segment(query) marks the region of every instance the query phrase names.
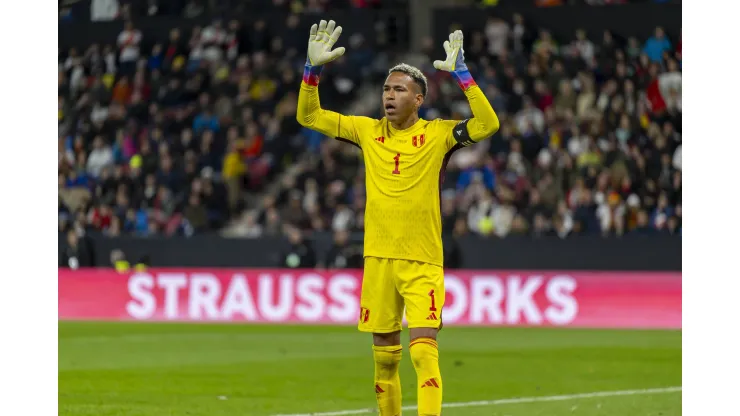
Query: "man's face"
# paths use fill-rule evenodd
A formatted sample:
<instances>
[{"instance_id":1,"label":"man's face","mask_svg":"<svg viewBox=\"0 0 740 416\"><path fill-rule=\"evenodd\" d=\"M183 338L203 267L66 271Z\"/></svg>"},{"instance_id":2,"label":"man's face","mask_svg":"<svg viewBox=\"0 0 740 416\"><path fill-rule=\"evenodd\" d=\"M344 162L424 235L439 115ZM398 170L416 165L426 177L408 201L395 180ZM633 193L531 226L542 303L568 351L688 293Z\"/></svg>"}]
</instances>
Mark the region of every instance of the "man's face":
<instances>
[{"instance_id":1,"label":"man's face","mask_svg":"<svg viewBox=\"0 0 740 416\"><path fill-rule=\"evenodd\" d=\"M342 230L335 233L335 240L336 244L340 246L344 246L347 242L349 237L347 232Z\"/></svg>"},{"instance_id":2,"label":"man's face","mask_svg":"<svg viewBox=\"0 0 740 416\"><path fill-rule=\"evenodd\" d=\"M77 236L74 232L70 232L67 234L67 238L68 244L72 247L76 247L77 245L78 240Z\"/></svg>"},{"instance_id":3,"label":"man's face","mask_svg":"<svg viewBox=\"0 0 740 416\"><path fill-rule=\"evenodd\" d=\"M423 102L423 97L421 93L421 89L409 75L399 72L393 72L388 76L384 85L383 100L383 105L385 110L385 114L388 120L393 123L405 120L417 111Z\"/></svg>"},{"instance_id":4,"label":"man's face","mask_svg":"<svg viewBox=\"0 0 740 416\"><path fill-rule=\"evenodd\" d=\"M288 231L288 238L291 244L298 244L302 241L302 236L300 231L296 229L292 229Z\"/></svg>"}]
</instances>

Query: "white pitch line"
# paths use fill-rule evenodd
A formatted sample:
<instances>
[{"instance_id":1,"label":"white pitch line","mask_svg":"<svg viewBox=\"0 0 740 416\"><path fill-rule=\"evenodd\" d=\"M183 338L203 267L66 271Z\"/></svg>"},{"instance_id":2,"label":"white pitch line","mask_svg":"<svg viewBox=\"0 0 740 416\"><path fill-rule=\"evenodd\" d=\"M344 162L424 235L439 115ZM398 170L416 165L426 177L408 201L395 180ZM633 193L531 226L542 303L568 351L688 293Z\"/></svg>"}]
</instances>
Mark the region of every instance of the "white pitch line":
<instances>
[{"instance_id":1,"label":"white pitch line","mask_svg":"<svg viewBox=\"0 0 740 416\"><path fill-rule=\"evenodd\" d=\"M541 396L477 401L450 403L446 403L441 406L444 408L457 408L487 406L510 404L515 404L571 400L605 397L657 394L681 392L683 388L680 386L672 387L616 391L607 391L567 395ZM276 416L338 416L353 415L376 414L376 409L371 408L361 409L312 413L288 414L273 415ZM402 410L415 410L418 406L404 406Z\"/></svg>"}]
</instances>

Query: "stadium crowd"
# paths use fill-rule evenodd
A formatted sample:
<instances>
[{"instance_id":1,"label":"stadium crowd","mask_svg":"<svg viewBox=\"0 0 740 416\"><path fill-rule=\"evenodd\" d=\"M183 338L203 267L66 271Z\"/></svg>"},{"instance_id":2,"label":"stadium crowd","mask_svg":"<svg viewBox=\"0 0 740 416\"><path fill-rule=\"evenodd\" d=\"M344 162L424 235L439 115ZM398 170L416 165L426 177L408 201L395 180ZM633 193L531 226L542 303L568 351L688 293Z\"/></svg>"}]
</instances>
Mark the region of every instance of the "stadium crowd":
<instances>
[{"instance_id":1,"label":"stadium crowd","mask_svg":"<svg viewBox=\"0 0 740 416\"><path fill-rule=\"evenodd\" d=\"M364 230L364 177L360 150L302 128L295 120L297 96L305 55L306 33L299 29L299 16L290 14L278 33L261 21L244 28L239 21L216 21L188 32L174 29L166 42L152 44L129 20L115 43L60 51L58 109L59 131L59 231L74 229L96 231L109 235L187 235L214 231L251 238L287 232L292 240L294 230L339 232ZM532 28L520 15L509 21L491 18L484 27L465 29L465 57L477 82L485 92L501 120L501 130L489 140L455 153L448 166L441 195L444 232L454 235L470 233L499 237L519 235L568 237L577 234L623 234L681 233L681 39L669 39L660 27L650 39L619 39L607 31L597 38L575 29L571 39L556 39L544 28ZM418 65L429 78L429 91L421 116L462 119L471 116L467 102L449 75L431 67L436 41L427 38L421 51L399 55L370 46L362 36L347 33L347 55L324 69L321 86L323 107L381 118L381 109L364 91L380 97L380 84L389 65L401 60ZM306 5L325 5L327 1L308 1ZM276 5L297 3L277 0Z\"/></svg>"},{"instance_id":2,"label":"stadium crowd","mask_svg":"<svg viewBox=\"0 0 740 416\"><path fill-rule=\"evenodd\" d=\"M323 13L332 10L359 10L386 8L405 5L408 0L85 0L59 0L59 16L62 23L92 20L98 22L122 19L134 19L142 17L176 17L197 18L204 15L215 14L229 15L240 14L247 12L256 14L276 11L288 13L307 14Z\"/></svg>"}]
</instances>

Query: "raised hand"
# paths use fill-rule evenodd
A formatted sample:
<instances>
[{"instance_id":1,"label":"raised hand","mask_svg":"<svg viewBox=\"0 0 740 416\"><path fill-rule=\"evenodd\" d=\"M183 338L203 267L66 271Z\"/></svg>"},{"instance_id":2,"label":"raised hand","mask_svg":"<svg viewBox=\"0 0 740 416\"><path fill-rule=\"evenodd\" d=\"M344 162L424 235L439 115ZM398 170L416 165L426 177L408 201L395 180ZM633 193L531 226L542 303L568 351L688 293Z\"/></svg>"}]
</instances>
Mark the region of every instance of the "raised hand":
<instances>
[{"instance_id":1,"label":"raised hand","mask_svg":"<svg viewBox=\"0 0 740 416\"><path fill-rule=\"evenodd\" d=\"M331 50L341 34L342 30L342 26L335 26L335 22L331 19L328 23L324 20L321 20L318 26L315 24L311 26L308 47L308 63L313 66L319 66L332 61L343 55L345 51L345 47L341 47Z\"/></svg>"},{"instance_id":2,"label":"raised hand","mask_svg":"<svg viewBox=\"0 0 740 416\"><path fill-rule=\"evenodd\" d=\"M444 61L438 60L434 61L433 65L436 69L450 72L467 71L468 69L464 61L463 40L463 33L459 30L457 30L449 35L449 40L444 42L444 48L447 55L446 59Z\"/></svg>"}]
</instances>

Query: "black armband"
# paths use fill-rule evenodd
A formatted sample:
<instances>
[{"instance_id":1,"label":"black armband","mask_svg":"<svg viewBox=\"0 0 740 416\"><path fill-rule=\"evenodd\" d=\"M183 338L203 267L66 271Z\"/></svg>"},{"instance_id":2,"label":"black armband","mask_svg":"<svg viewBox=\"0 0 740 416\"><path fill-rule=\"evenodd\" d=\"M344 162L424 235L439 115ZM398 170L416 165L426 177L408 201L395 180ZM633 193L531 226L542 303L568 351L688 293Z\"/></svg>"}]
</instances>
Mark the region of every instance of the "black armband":
<instances>
[{"instance_id":1,"label":"black armband","mask_svg":"<svg viewBox=\"0 0 740 416\"><path fill-rule=\"evenodd\" d=\"M458 122L453 129L453 136L460 145L464 147L469 146L475 143L471 138L468 131L467 127L467 123L468 123L470 119L465 119L465 120Z\"/></svg>"}]
</instances>

